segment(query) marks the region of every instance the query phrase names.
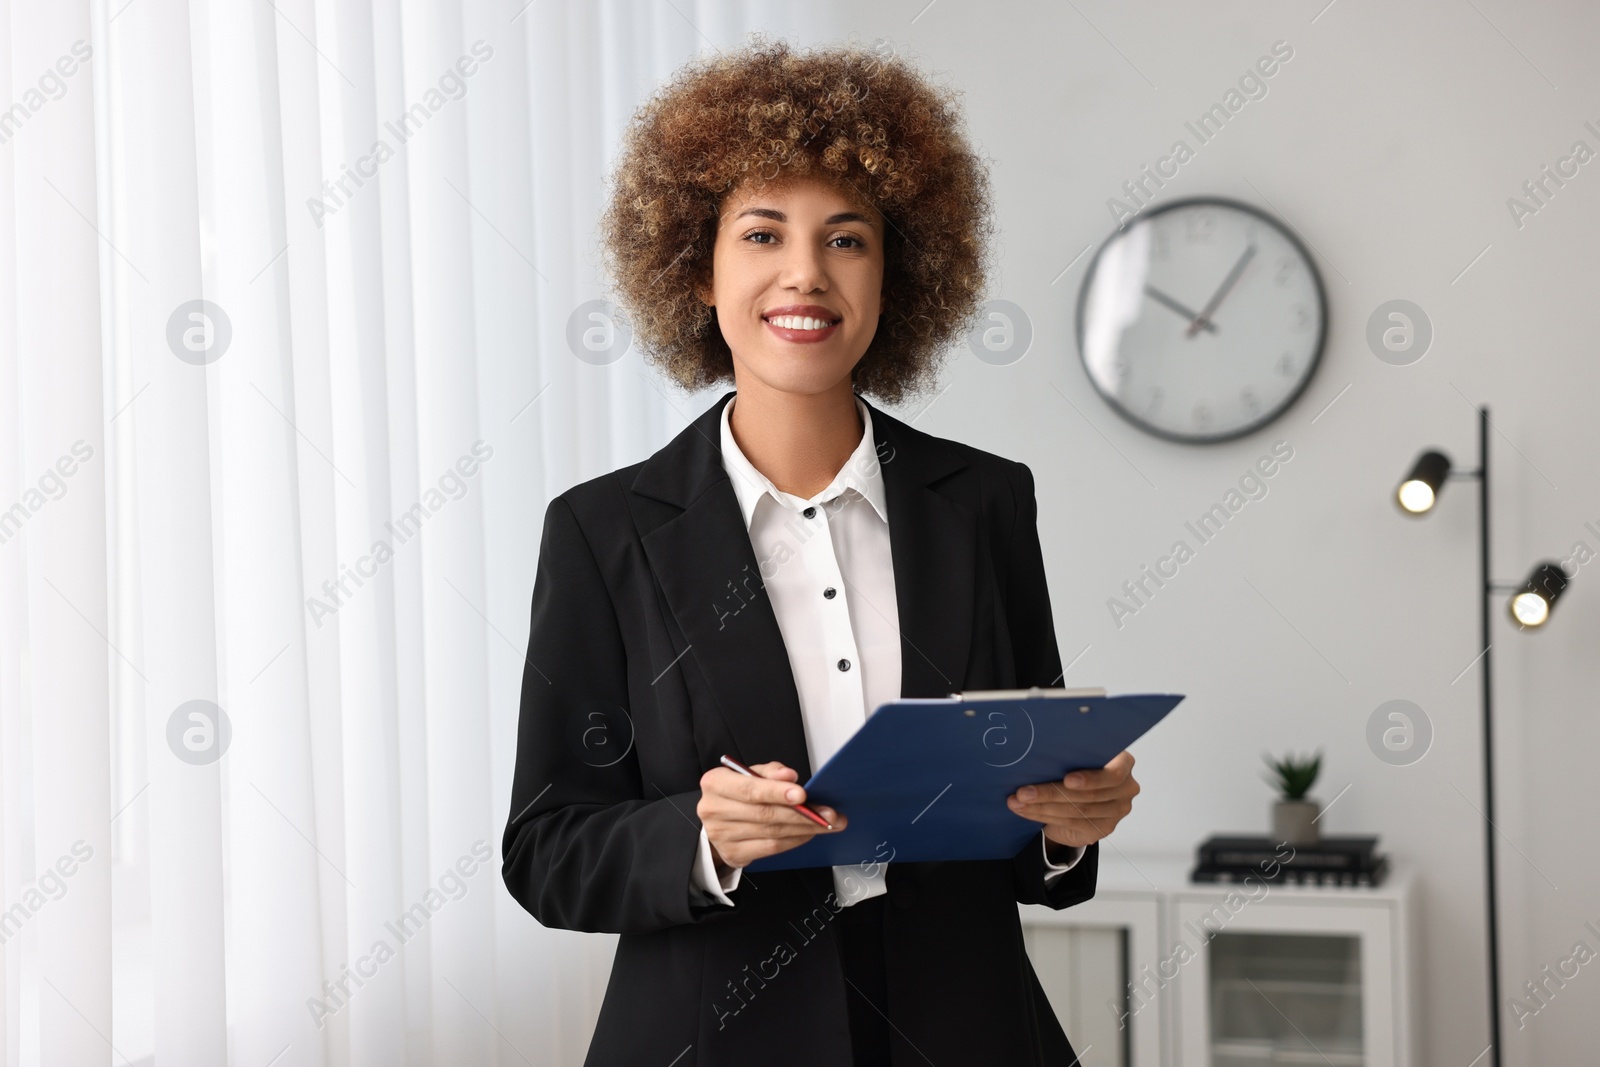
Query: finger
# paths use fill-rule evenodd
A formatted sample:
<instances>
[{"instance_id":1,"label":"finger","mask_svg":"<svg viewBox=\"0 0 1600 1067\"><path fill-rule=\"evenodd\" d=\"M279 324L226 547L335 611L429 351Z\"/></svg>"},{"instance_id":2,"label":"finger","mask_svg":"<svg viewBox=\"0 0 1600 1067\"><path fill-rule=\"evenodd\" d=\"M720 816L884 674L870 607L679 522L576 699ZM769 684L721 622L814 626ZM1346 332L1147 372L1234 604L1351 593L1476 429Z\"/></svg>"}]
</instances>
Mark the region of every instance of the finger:
<instances>
[{"instance_id":1,"label":"finger","mask_svg":"<svg viewBox=\"0 0 1600 1067\"><path fill-rule=\"evenodd\" d=\"M780 787L798 781L798 771L779 762L774 761L766 763L753 765L750 769L756 773L755 777L745 775L724 765L719 765L709 769L702 775L701 783L702 789L708 788L712 782L753 781L774 780Z\"/></svg>"},{"instance_id":2,"label":"finger","mask_svg":"<svg viewBox=\"0 0 1600 1067\"><path fill-rule=\"evenodd\" d=\"M1053 803L1013 806L1012 810L1025 817L1037 821L1066 821L1074 819L1092 820L1121 819L1130 813L1132 805L1127 799L1087 803L1085 804Z\"/></svg>"},{"instance_id":3,"label":"finger","mask_svg":"<svg viewBox=\"0 0 1600 1067\"><path fill-rule=\"evenodd\" d=\"M724 825L738 825L755 834L771 834L792 837L797 835L806 836L822 833L836 833L848 827L848 818L829 808L816 809L819 815L831 824L831 829L822 827L794 809L784 806L746 806L742 811L736 812Z\"/></svg>"},{"instance_id":4,"label":"finger","mask_svg":"<svg viewBox=\"0 0 1600 1067\"><path fill-rule=\"evenodd\" d=\"M1130 777L1108 785L1091 787L1067 787L1060 781L1039 783L1019 788L1011 797L1026 803L1032 803L1052 800L1059 801L1088 802L1101 800L1118 796L1133 795L1138 792L1137 783Z\"/></svg>"},{"instance_id":5,"label":"finger","mask_svg":"<svg viewBox=\"0 0 1600 1067\"><path fill-rule=\"evenodd\" d=\"M797 823L786 819L777 819L769 821L734 819L714 822L719 839L731 842L751 842L768 839L801 842L824 831L814 823L802 817Z\"/></svg>"},{"instance_id":6,"label":"finger","mask_svg":"<svg viewBox=\"0 0 1600 1067\"><path fill-rule=\"evenodd\" d=\"M702 790L715 792L723 796L754 804L777 804L790 805L804 802L805 792L803 787L787 782L745 776L724 767L712 769L702 779Z\"/></svg>"},{"instance_id":7,"label":"finger","mask_svg":"<svg viewBox=\"0 0 1600 1067\"><path fill-rule=\"evenodd\" d=\"M1126 818L1133 809L1133 800L1108 800L1088 805L1057 805L1051 802L1040 805L1011 805L1011 811L1033 822L1092 822L1096 824L1112 824Z\"/></svg>"},{"instance_id":8,"label":"finger","mask_svg":"<svg viewBox=\"0 0 1600 1067\"><path fill-rule=\"evenodd\" d=\"M1134 758L1129 751L1124 750L1119 753L1101 769L1097 771L1086 771L1074 773L1092 774L1096 778L1102 780L1119 780L1127 778L1131 774L1134 764Z\"/></svg>"},{"instance_id":9,"label":"finger","mask_svg":"<svg viewBox=\"0 0 1600 1067\"><path fill-rule=\"evenodd\" d=\"M1139 791L1137 784L1130 780L1123 787L1109 790L1085 791L1064 789L1059 783L1046 785L1031 792L1025 788L1007 798L1008 805L1038 808L1055 806L1068 810L1076 810L1092 806L1108 804L1130 804Z\"/></svg>"},{"instance_id":10,"label":"finger","mask_svg":"<svg viewBox=\"0 0 1600 1067\"><path fill-rule=\"evenodd\" d=\"M758 849L763 843L776 842L786 843L784 847L793 847L803 843L816 834L803 832L781 834L766 832L741 824L736 826L720 828L718 838L719 848L725 851L745 849ZM817 829L813 824L812 831Z\"/></svg>"},{"instance_id":11,"label":"finger","mask_svg":"<svg viewBox=\"0 0 1600 1067\"><path fill-rule=\"evenodd\" d=\"M1123 780L1103 770L1076 771L1040 790L1059 792L1063 790L1074 795L1090 795L1117 788Z\"/></svg>"},{"instance_id":12,"label":"finger","mask_svg":"<svg viewBox=\"0 0 1600 1067\"><path fill-rule=\"evenodd\" d=\"M809 822L789 804L747 800L742 794L744 784L736 782L731 785L732 792L709 791L702 794L702 810L726 821L757 822L794 821ZM785 817L794 816L793 820Z\"/></svg>"},{"instance_id":13,"label":"finger","mask_svg":"<svg viewBox=\"0 0 1600 1067\"><path fill-rule=\"evenodd\" d=\"M1096 769L1092 768L1082 769L1078 773L1091 773L1104 774L1116 777L1124 777L1131 772L1135 764L1135 760L1131 752L1123 750L1105 764L1103 768Z\"/></svg>"},{"instance_id":14,"label":"finger","mask_svg":"<svg viewBox=\"0 0 1600 1067\"><path fill-rule=\"evenodd\" d=\"M741 823L764 828L779 826L808 829L814 833L822 829L814 822L793 807L786 804L749 803L734 797L711 794L701 803L702 822L710 819L724 824ZM846 819L829 806L815 809L821 817L840 828Z\"/></svg>"},{"instance_id":15,"label":"finger","mask_svg":"<svg viewBox=\"0 0 1600 1067\"><path fill-rule=\"evenodd\" d=\"M777 761L770 761L750 768L763 777L745 780L758 788L754 795L760 798L761 803L803 804L806 795L803 787L796 784L799 772Z\"/></svg>"},{"instance_id":16,"label":"finger","mask_svg":"<svg viewBox=\"0 0 1600 1067\"><path fill-rule=\"evenodd\" d=\"M794 782L798 780L798 772L793 768L787 766L777 761L771 761L763 764L752 765L750 769L765 778L780 780L786 782Z\"/></svg>"},{"instance_id":17,"label":"finger","mask_svg":"<svg viewBox=\"0 0 1600 1067\"><path fill-rule=\"evenodd\" d=\"M1084 795L1099 793L1118 788L1127 778L1104 770L1072 772L1056 782L1052 783L1053 788L1058 791L1064 788L1069 793Z\"/></svg>"},{"instance_id":18,"label":"finger","mask_svg":"<svg viewBox=\"0 0 1600 1067\"><path fill-rule=\"evenodd\" d=\"M1073 805L1097 804L1112 801L1129 801L1141 791L1138 784L1130 779L1114 788L1095 790L1065 789L1058 783L1036 791L1031 798L1019 795L1017 799L1024 803L1035 804L1051 803Z\"/></svg>"},{"instance_id":19,"label":"finger","mask_svg":"<svg viewBox=\"0 0 1600 1067\"><path fill-rule=\"evenodd\" d=\"M750 827L757 833L782 833L785 837L837 833L848 825L848 818L829 809L827 814L819 812L833 826L831 830L822 827L791 809L779 809L779 814L768 822L758 818L738 825Z\"/></svg>"}]
</instances>

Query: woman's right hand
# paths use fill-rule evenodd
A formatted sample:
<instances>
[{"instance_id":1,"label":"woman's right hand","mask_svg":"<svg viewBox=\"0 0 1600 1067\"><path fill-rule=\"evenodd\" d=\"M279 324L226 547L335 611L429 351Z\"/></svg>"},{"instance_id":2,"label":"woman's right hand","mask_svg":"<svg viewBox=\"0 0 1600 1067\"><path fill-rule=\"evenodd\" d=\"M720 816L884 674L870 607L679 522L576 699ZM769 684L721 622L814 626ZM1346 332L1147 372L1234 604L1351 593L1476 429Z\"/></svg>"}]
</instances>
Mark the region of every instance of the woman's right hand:
<instances>
[{"instance_id":1,"label":"woman's right hand","mask_svg":"<svg viewBox=\"0 0 1600 1067\"><path fill-rule=\"evenodd\" d=\"M846 818L827 806L813 809L835 827L832 831L824 829L794 809L794 805L805 801L805 789L797 784L798 772L778 761L751 766L762 778L748 777L721 765L707 771L700 780L702 795L696 809L711 846L719 875L731 868L743 867L757 859L798 847L819 833L839 832L847 823Z\"/></svg>"}]
</instances>

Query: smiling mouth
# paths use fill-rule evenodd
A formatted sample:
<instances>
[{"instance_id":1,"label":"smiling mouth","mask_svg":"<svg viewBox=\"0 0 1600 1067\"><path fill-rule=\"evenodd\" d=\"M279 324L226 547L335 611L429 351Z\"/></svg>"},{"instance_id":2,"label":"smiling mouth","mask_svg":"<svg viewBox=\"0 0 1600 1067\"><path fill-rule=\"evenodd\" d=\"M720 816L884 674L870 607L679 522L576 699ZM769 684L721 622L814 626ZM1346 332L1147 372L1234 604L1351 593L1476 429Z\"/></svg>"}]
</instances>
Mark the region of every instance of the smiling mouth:
<instances>
[{"instance_id":1,"label":"smiling mouth","mask_svg":"<svg viewBox=\"0 0 1600 1067\"><path fill-rule=\"evenodd\" d=\"M832 337L837 330L842 319L822 319L809 316L779 315L762 318L770 330L779 340L793 344L810 344L822 342Z\"/></svg>"},{"instance_id":2,"label":"smiling mouth","mask_svg":"<svg viewBox=\"0 0 1600 1067\"><path fill-rule=\"evenodd\" d=\"M843 320L838 318L829 319L800 315L778 315L776 316L764 316L763 320L775 328L796 331L821 331L837 325Z\"/></svg>"}]
</instances>

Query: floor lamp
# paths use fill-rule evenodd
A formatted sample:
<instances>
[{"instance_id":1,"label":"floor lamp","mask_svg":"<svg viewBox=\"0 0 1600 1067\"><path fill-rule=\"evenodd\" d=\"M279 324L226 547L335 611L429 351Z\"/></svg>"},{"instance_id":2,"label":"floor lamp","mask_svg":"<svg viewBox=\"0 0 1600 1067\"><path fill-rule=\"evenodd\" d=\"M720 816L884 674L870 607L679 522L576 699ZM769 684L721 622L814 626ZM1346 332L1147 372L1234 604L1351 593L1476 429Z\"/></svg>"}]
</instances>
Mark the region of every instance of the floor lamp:
<instances>
[{"instance_id":1,"label":"floor lamp","mask_svg":"<svg viewBox=\"0 0 1600 1067\"><path fill-rule=\"evenodd\" d=\"M1483 797L1485 806L1485 874L1491 1067L1501 1067L1500 1000L1493 745L1493 702L1490 625L1491 597L1498 593L1512 593L1507 607L1513 623L1523 630L1542 628L1570 579L1560 564L1548 560L1537 565L1524 584L1495 583L1490 576L1490 539L1489 414L1487 406L1479 406L1479 466L1474 470L1453 472L1449 458L1437 449L1422 453L1396 491L1396 501L1405 515L1420 516L1430 512L1446 480L1476 480L1479 484L1480 624L1481 628Z\"/></svg>"}]
</instances>

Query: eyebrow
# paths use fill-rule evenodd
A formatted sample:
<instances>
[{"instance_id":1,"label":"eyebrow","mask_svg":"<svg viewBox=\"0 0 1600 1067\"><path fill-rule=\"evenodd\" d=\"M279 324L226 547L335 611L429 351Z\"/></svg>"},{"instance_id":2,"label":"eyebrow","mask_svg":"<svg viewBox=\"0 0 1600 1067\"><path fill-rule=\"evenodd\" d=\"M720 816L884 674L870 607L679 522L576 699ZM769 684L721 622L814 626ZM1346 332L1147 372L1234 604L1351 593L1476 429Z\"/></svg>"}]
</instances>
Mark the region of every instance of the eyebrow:
<instances>
[{"instance_id":1,"label":"eyebrow","mask_svg":"<svg viewBox=\"0 0 1600 1067\"><path fill-rule=\"evenodd\" d=\"M771 219L778 222L787 222L786 214L773 208L753 207L746 209L735 216L735 220L748 215L753 215ZM864 215L853 211L834 214L824 221L824 225L834 225L844 222L859 222L871 226L871 220Z\"/></svg>"}]
</instances>

